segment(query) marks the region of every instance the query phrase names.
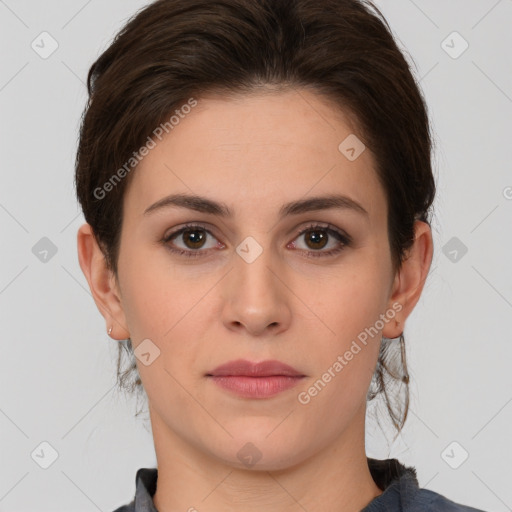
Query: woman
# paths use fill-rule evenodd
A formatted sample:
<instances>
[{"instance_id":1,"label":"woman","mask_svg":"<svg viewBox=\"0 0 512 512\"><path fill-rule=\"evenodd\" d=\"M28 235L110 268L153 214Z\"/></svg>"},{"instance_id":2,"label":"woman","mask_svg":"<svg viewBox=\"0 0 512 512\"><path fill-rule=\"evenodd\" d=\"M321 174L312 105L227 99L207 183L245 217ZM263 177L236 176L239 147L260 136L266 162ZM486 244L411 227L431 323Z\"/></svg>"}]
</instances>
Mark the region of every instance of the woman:
<instances>
[{"instance_id":1,"label":"woman","mask_svg":"<svg viewBox=\"0 0 512 512\"><path fill-rule=\"evenodd\" d=\"M148 5L129 22L91 68L88 79L90 100L83 117L76 166L77 195L87 221L78 231L79 261L112 339L124 341L134 360L128 372L117 371L121 384L134 377L135 388L146 392L158 466L137 471L135 500L117 511L286 511L475 510L419 487L414 469L394 459L378 460L366 457L364 441L366 402L383 393L392 422L399 432L407 416L408 379L403 336L405 322L419 299L432 261L433 246L429 220L435 189L431 165L431 138L425 102L381 14L373 5L355 0L161 0ZM389 388L400 383L398 399L390 397Z\"/></svg>"}]
</instances>

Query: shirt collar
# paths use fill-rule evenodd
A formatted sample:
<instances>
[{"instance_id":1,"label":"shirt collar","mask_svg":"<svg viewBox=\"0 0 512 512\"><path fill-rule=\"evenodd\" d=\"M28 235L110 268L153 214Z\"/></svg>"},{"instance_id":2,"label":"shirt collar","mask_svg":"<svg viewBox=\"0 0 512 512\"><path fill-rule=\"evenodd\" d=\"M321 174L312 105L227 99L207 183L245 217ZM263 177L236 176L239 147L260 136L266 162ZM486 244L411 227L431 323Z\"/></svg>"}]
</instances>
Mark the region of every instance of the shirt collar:
<instances>
[{"instance_id":1,"label":"shirt collar","mask_svg":"<svg viewBox=\"0 0 512 512\"><path fill-rule=\"evenodd\" d=\"M153 502L153 497L156 491L157 475L158 472L156 468L140 468L136 474L136 492L134 502L134 512L158 512Z\"/></svg>"},{"instance_id":2,"label":"shirt collar","mask_svg":"<svg viewBox=\"0 0 512 512\"><path fill-rule=\"evenodd\" d=\"M419 489L419 485L416 471L414 467L407 467L402 464L396 459L387 459L383 460L368 458L368 464L372 477L377 485L383 492L369 503L361 512L379 512L385 510L399 511L408 510L412 504Z\"/></svg>"},{"instance_id":3,"label":"shirt collar","mask_svg":"<svg viewBox=\"0 0 512 512\"><path fill-rule=\"evenodd\" d=\"M361 512L371 512L385 510L390 506L390 510L399 510L406 509L418 489L416 470L412 467L406 467L396 459L390 459L380 460L367 457L368 464L372 478L383 493L371 501ZM133 504L133 512L158 512L153 502L153 497L156 491L158 472L156 468L140 468L136 474L136 492Z\"/></svg>"}]
</instances>

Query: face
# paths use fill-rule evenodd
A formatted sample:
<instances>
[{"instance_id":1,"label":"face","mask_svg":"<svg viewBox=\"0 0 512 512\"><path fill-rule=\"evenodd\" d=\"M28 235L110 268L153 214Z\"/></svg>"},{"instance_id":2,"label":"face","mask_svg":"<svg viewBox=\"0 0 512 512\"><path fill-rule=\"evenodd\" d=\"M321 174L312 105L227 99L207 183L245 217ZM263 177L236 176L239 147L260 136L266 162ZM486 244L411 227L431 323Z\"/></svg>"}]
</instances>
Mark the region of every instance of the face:
<instances>
[{"instance_id":1,"label":"face","mask_svg":"<svg viewBox=\"0 0 512 512\"><path fill-rule=\"evenodd\" d=\"M279 469L298 463L354 432L361 434L366 395L376 363L382 331L394 323L393 304L394 279L387 228L387 200L376 174L373 156L367 147L357 158L338 147L348 136L358 135L346 117L325 99L307 90L238 97L205 97L158 143L140 163L126 192L118 266L118 288L123 316L120 320L127 328L136 352L146 353L146 364L137 358L139 372L148 397L153 428L159 436L240 468L244 463L239 454L252 451L262 469ZM214 379L211 375L218 366L240 358L253 362L276 360L293 367L302 377L270 377L265 381L272 393L265 395L244 395L239 389L254 386L255 377ZM163 198L177 194L200 196L230 211L224 215L207 208L194 209L173 203L144 212ZM344 196L337 206L319 201L285 209L285 205L329 196ZM238 391L221 386L218 382L231 383Z\"/></svg>"}]
</instances>

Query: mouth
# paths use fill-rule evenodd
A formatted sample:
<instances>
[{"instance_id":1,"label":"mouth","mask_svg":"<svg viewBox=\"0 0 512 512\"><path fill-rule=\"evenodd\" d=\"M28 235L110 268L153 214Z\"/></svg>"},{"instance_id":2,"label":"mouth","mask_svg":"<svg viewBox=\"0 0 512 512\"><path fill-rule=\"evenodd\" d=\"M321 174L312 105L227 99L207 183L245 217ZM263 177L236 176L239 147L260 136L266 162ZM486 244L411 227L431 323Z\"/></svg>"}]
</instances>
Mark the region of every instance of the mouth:
<instances>
[{"instance_id":1,"label":"mouth","mask_svg":"<svg viewBox=\"0 0 512 512\"><path fill-rule=\"evenodd\" d=\"M306 376L291 366L276 360L268 360L257 363L242 359L238 359L221 365L216 368L206 375L215 377L222 376L235 376L258 377L271 377L275 376L300 377Z\"/></svg>"},{"instance_id":2,"label":"mouth","mask_svg":"<svg viewBox=\"0 0 512 512\"><path fill-rule=\"evenodd\" d=\"M222 388L242 397L249 398L268 398L276 395L295 386L306 376L294 368L280 361L270 360L256 363L240 359L221 365L205 375Z\"/></svg>"}]
</instances>

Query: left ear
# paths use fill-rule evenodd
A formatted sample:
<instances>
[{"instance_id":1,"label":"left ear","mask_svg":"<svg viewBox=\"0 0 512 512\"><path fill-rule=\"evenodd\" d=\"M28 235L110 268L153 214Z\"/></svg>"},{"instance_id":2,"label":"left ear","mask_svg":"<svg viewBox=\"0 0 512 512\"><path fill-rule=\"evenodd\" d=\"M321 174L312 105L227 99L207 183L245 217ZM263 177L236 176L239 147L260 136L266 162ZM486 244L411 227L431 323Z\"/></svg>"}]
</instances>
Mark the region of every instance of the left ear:
<instances>
[{"instance_id":1,"label":"left ear","mask_svg":"<svg viewBox=\"0 0 512 512\"><path fill-rule=\"evenodd\" d=\"M430 267L433 255L433 244L431 230L430 226L425 222L417 220L414 225L415 233L414 243L407 252L406 258L397 272L394 281L390 298L389 297L388 308L397 311L394 322L388 322L383 329L382 333L384 337L391 338L396 338L403 332L405 321L412 311L420 298Z\"/></svg>"}]
</instances>

